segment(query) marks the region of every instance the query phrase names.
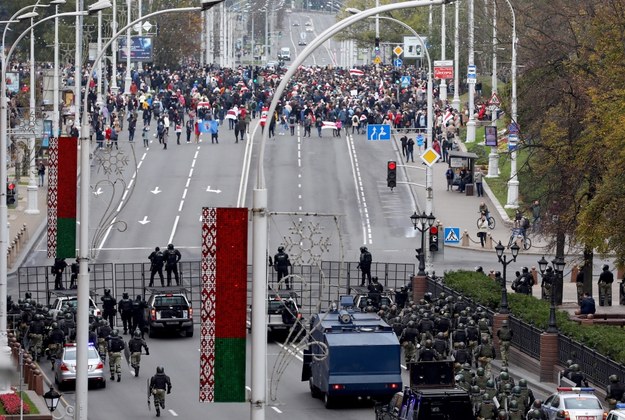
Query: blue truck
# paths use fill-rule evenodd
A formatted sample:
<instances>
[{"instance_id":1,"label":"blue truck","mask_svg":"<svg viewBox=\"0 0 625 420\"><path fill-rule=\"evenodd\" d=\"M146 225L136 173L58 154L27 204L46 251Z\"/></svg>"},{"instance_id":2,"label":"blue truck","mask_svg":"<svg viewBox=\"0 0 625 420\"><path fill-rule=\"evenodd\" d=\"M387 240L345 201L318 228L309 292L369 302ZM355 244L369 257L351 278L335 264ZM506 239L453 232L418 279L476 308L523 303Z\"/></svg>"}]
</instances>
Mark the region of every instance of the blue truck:
<instances>
[{"instance_id":1,"label":"blue truck","mask_svg":"<svg viewBox=\"0 0 625 420\"><path fill-rule=\"evenodd\" d=\"M332 408L338 401L350 399L381 401L388 402L393 395L402 389L400 346L398 339L390 326L374 313L357 312L352 309L335 309L313 315L310 322L310 339L304 354L302 381L308 381L312 398L322 398L327 408ZM354 308L353 296L341 298L342 305L347 308Z\"/></svg>"}]
</instances>

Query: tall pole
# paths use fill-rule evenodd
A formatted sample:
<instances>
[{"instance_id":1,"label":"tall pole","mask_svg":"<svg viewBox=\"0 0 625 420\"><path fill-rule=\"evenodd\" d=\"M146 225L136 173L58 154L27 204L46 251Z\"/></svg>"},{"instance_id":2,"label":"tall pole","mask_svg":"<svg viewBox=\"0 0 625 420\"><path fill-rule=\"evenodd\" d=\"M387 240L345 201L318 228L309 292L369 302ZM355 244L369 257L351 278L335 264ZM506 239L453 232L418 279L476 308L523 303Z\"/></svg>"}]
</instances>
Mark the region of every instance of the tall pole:
<instances>
[{"instance_id":1,"label":"tall pole","mask_svg":"<svg viewBox=\"0 0 625 420\"><path fill-rule=\"evenodd\" d=\"M441 7L441 60L446 60L446 22L445 17L446 19L446 7L444 3ZM445 102L447 99L447 86L446 79L441 79L439 87L439 97L441 101Z\"/></svg>"},{"instance_id":2,"label":"tall pole","mask_svg":"<svg viewBox=\"0 0 625 420\"><path fill-rule=\"evenodd\" d=\"M137 5L137 15L138 19L141 19L142 15L142 0L138 0ZM143 35L143 29L141 24L139 24L138 27L138 35L141 36ZM143 68L142 63L142 61L138 61L137 66L139 72L142 72Z\"/></svg>"},{"instance_id":3,"label":"tall pole","mask_svg":"<svg viewBox=\"0 0 625 420\"><path fill-rule=\"evenodd\" d=\"M379 18L380 18L379 14L376 14L375 19L375 36L376 40L379 40L380 36ZM379 0L376 0L376 8L380 6ZM305 1L307 0L303 0Z\"/></svg>"},{"instance_id":4,"label":"tall pole","mask_svg":"<svg viewBox=\"0 0 625 420\"><path fill-rule=\"evenodd\" d=\"M466 142L475 142L476 126L474 113L475 91L475 83L468 83L469 92L468 105L469 119L467 123ZM475 65L474 56L474 0L468 0L468 40L469 44L468 65L473 66Z\"/></svg>"},{"instance_id":5,"label":"tall pole","mask_svg":"<svg viewBox=\"0 0 625 420\"><path fill-rule=\"evenodd\" d=\"M111 91L115 96L118 92L117 67L117 61L118 43L117 41L111 44L111 50L112 61L111 66L112 70L111 79ZM116 6L117 0L112 0L112 31L113 33L117 32L117 8Z\"/></svg>"},{"instance_id":6,"label":"tall pole","mask_svg":"<svg viewBox=\"0 0 625 420\"><path fill-rule=\"evenodd\" d=\"M100 61L97 65L97 101L100 105L104 103L103 99L102 90L102 62ZM98 21L97 38L97 53L100 54L102 47L102 13L100 10L97 17Z\"/></svg>"},{"instance_id":7,"label":"tall pole","mask_svg":"<svg viewBox=\"0 0 625 420\"><path fill-rule=\"evenodd\" d=\"M36 138L35 132L36 118L36 107L35 96L36 88L35 53L34 30L33 28L34 18L31 18L30 43L30 63L29 116L29 128L32 132L28 145L29 163L28 167L29 175L29 184L27 188L27 208L25 211L26 214L39 214L38 203L38 188L36 178L36 156L35 152ZM5 182L4 178L0 182Z\"/></svg>"},{"instance_id":8,"label":"tall pole","mask_svg":"<svg viewBox=\"0 0 625 420\"><path fill-rule=\"evenodd\" d=\"M452 102L452 107L456 110L460 112L461 110L460 104L459 87L460 74L459 67L459 44L460 40L459 31L459 5L460 1L456 1L454 5L454 94Z\"/></svg>"},{"instance_id":9,"label":"tall pole","mask_svg":"<svg viewBox=\"0 0 625 420\"><path fill-rule=\"evenodd\" d=\"M512 46L511 69L511 116L512 122L518 126L517 115L517 87L516 83L517 67L517 45L516 22L514 10L509 0L506 0L510 8L512 15ZM518 208L519 183L517 175L517 153L515 148L511 153L511 168L510 179L508 183L508 192L506 208Z\"/></svg>"},{"instance_id":10,"label":"tall pole","mask_svg":"<svg viewBox=\"0 0 625 420\"><path fill-rule=\"evenodd\" d=\"M207 12L203 11L201 15L201 22L202 26L201 35L201 44L200 63L200 67L203 68L205 64L205 59L208 46L207 39Z\"/></svg>"},{"instance_id":11,"label":"tall pole","mask_svg":"<svg viewBox=\"0 0 625 420\"><path fill-rule=\"evenodd\" d=\"M76 21L75 36L76 38L75 43L76 47L75 56L75 66L74 101L75 106L74 125L76 128L80 130L80 116L82 80L82 51L83 45L82 41L83 35L83 18L80 14L84 8L84 0L76 0Z\"/></svg>"},{"instance_id":12,"label":"tall pole","mask_svg":"<svg viewBox=\"0 0 625 420\"><path fill-rule=\"evenodd\" d=\"M496 0L492 0L493 4L492 12L493 16L492 53L492 75L491 79L492 91L492 96L496 95L498 90L497 63L497 51L498 47L497 32L497 5ZM490 147L488 172L486 176L488 178L498 177L499 173L498 162L498 155L496 147ZM497 106L492 106L491 122L493 126L497 126Z\"/></svg>"},{"instance_id":13,"label":"tall pole","mask_svg":"<svg viewBox=\"0 0 625 420\"><path fill-rule=\"evenodd\" d=\"M132 53L131 34L131 28L128 28L126 35L126 68L124 84L124 95L130 95L130 89L132 80L131 73L131 57ZM127 22L131 22L131 4L132 0L126 0L127 10Z\"/></svg>"},{"instance_id":14,"label":"tall pole","mask_svg":"<svg viewBox=\"0 0 625 420\"><path fill-rule=\"evenodd\" d=\"M59 46L58 38L59 28L59 18L55 17L55 35L54 50L53 89L53 105L52 128L52 137L58 137L60 130L59 124L60 120L59 115L59 100L60 102L59 93ZM58 15L59 4L55 4L55 14Z\"/></svg>"},{"instance_id":15,"label":"tall pole","mask_svg":"<svg viewBox=\"0 0 625 420\"><path fill-rule=\"evenodd\" d=\"M269 59L269 24L268 26L269 18L269 13L268 6L266 6L265 9L265 41L264 43L265 47L264 49L265 61L266 63Z\"/></svg>"}]
</instances>

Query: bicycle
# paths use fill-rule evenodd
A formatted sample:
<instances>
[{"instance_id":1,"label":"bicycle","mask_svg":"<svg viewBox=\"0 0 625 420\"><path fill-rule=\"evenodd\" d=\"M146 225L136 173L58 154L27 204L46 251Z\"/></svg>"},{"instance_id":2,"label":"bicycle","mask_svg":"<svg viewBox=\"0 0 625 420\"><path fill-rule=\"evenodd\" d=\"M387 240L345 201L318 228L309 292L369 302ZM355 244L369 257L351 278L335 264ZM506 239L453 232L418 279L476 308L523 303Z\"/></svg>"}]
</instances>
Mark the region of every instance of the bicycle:
<instances>
[{"instance_id":1,"label":"bicycle","mask_svg":"<svg viewBox=\"0 0 625 420\"><path fill-rule=\"evenodd\" d=\"M508 244L509 249L517 240L521 239L522 248L525 250L529 250L532 244L530 239L527 235L527 231L523 235L523 228L513 228Z\"/></svg>"},{"instance_id":2,"label":"bicycle","mask_svg":"<svg viewBox=\"0 0 625 420\"><path fill-rule=\"evenodd\" d=\"M488 222L488 228L492 230L495 228L496 223L494 217L487 215L486 218ZM481 215L476 221L476 224L479 229L479 223L481 219ZM479 211L480 215L484 213L480 212Z\"/></svg>"}]
</instances>

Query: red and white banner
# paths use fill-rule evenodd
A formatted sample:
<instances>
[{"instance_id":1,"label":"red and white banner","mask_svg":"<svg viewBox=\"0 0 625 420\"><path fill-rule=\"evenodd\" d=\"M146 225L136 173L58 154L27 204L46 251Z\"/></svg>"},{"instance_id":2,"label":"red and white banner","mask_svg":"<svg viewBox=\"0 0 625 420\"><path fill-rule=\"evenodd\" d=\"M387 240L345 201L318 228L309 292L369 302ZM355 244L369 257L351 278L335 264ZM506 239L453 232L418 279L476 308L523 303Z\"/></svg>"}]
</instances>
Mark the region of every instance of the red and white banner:
<instances>
[{"instance_id":1,"label":"red and white banner","mask_svg":"<svg viewBox=\"0 0 625 420\"><path fill-rule=\"evenodd\" d=\"M349 71L350 75L355 76L364 76L364 71L359 69L350 69Z\"/></svg>"}]
</instances>

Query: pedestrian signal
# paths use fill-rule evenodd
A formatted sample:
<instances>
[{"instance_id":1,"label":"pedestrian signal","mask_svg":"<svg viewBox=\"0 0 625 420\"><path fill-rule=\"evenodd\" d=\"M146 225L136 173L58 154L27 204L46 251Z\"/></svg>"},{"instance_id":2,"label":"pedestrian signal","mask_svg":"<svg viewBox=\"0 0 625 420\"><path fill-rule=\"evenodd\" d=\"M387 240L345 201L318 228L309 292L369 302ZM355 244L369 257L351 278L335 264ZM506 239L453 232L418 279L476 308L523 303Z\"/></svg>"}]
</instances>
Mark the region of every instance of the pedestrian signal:
<instances>
[{"instance_id":1,"label":"pedestrian signal","mask_svg":"<svg viewBox=\"0 0 625 420\"><path fill-rule=\"evenodd\" d=\"M388 161L387 166L387 186L392 189L396 187L396 168L397 166L395 161Z\"/></svg>"}]
</instances>

